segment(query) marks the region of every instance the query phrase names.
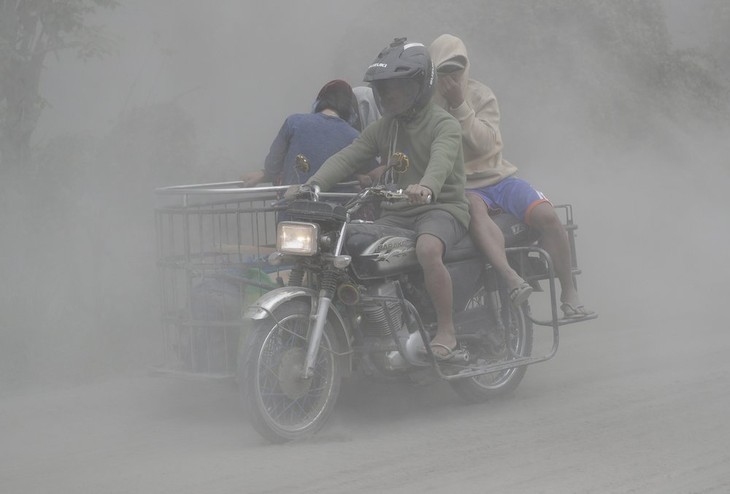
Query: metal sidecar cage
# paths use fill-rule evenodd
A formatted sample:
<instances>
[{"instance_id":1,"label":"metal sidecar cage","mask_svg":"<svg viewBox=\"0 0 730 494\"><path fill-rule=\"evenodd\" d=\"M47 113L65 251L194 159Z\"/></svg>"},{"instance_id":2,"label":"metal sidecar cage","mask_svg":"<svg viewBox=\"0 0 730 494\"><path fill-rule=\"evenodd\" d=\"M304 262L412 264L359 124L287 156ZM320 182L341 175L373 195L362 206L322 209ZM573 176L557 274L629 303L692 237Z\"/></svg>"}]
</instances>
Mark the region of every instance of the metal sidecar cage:
<instances>
[{"instance_id":1,"label":"metal sidecar cage","mask_svg":"<svg viewBox=\"0 0 730 494\"><path fill-rule=\"evenodd\" d=\"M189 377L230 378L236 375L238 350L250 322L242 318L242 311L265 292L285 284L287 268L268 264L268 257L276 248L276 219L282 208L275 203L287 186L242 188L243 183L238 181L163 187L155 190L156 197L155 220L163 350L162 362L152 369L157 372ZM321 196L341 197L354 195L345 193L332 193Z\"/></svg>"},{"instance_id":2,"label":"metal sidecar cage","mask_svg":"<svg viewBox=\"0 0 730 494\"><path fill-rule=\"evenodd\" d=\"M277 192L242 189L237 182L220 183L164 187L156 190L155 222L160 293L163 358L156 371L174 374L225 378L235 375L238 341L246 329L240 310L261 292L276 286L276 277L267 269L265 258L275 245L276 207L271 204Z\"/></svg>"}]
</instances>

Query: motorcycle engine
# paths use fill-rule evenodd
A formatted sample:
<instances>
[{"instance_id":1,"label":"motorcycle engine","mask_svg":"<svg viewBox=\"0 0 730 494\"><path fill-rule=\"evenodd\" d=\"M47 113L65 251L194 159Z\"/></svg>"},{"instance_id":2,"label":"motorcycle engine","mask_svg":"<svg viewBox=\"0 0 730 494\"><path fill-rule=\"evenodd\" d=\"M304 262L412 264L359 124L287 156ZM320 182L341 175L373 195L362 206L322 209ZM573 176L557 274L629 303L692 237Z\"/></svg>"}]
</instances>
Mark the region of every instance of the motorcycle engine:
<instances>
[{"instance_id":1,"label":"motorcycle engine","mask_svg":"<svg viewBox=\"0 0 730 494\"><path fill-rule=\"evenodd\" d=\"M393 301L385 301L376 305L370 305L362 307L364 322L363 329L366 335L371 336L388 336L392 333L391 323L397 331L402 325L402 310L399 302ZM388 282L377 286L368 288L368 295L382 297L396 297L397 294L394 282Z\"/></svg>"}]
</instances>

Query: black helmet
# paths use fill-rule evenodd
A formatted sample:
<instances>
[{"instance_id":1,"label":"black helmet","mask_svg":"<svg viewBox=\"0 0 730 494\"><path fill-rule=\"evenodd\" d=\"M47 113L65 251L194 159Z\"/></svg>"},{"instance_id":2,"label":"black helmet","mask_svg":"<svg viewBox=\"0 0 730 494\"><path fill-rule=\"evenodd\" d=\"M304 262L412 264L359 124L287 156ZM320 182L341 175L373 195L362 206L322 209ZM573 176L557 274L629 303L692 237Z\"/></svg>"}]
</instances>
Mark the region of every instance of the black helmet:
<instances>
[{"instance_id":1,"label":"black helmet","mask_svg":"<svg viewBox=\"0 0 730 494\"><path fill-rule=\"evenodd\" d=\"M371 84L377 105L383 115L389 115L401 117L410 117L426 105L431 98L436 81L436 73L427 48L422 43L406 43L406 38L397 38L389 46L383 49L366 71L364 81ZM386 92L399 85L407 91L408 99L394 106L387 101Z\"/></svg>"}]
</instances>

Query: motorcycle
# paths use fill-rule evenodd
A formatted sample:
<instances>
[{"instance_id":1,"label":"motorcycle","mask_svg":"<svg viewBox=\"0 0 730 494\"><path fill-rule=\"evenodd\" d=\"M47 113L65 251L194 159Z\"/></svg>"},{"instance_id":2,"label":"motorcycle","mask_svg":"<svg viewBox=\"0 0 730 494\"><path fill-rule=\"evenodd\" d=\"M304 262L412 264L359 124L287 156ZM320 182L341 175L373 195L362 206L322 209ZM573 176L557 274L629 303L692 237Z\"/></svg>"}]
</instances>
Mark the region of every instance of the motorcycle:
<instances>
[{"instance_id":1,"label":"motorcycle","mask_svg":"<svg viewBox=\"0 0 730 494\"><path fill-rule=\"evenodd\" d=\"M458 348L447 361L436 357L428 344L436 331L435 312L423 284L423 274L415 254L415 232L386 226L356 218L359 210L388 201L408 200L404 192L380 185L364 189L345 205L324 200L317 187L301 187L302 193L284 208L286 220L278 222L276 251L269 257L269 263L292 267L287 285L267 292L245 310L244 316L254 323L239 356L239 385L247 415L256 431L271 442L285 442L304 438L322 429L332 412L344 379L357 372L371 376L406 378L428 372L448 382L462 399L475 404L514 390L524 378L528 365L548 360L558 352L559 326L594 318L558 319L554 272L550 256L537 245L538 234L509 214L500 214L495 219L504 232L510 262L520 275L540 291L540 280L548 281L552 315L548 320L533 319L528 301L518 306L512 304L506 288L467 235L445 255L444 262L452 278L454 318ZM552 327L552 347L546 355L533 356L533 323ZM567 204L569 235L575 267L572 208Z\"/></svg>"}]
</instances>

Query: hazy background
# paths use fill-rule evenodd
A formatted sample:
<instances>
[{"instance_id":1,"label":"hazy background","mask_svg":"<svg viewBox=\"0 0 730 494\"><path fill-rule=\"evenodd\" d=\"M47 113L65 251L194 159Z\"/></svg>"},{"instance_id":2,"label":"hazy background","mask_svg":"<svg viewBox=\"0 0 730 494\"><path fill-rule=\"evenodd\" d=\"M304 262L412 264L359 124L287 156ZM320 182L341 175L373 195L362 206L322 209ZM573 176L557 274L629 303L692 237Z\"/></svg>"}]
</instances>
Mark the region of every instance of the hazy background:
<instances>
[{"instance_id":1,"label":"hazy background","mask_svg":"<svg viewBox=\"0 0 730 494\"><path fill-rule=\"evenodd\" d=\"M377 52L398 35L427 44L444 31L462 37L469 48L473 76L492 87L502 108L505 157L520 167L520 173L556 203L572 202L579 225L580 286L586 305L601 312L600 329L608 332L644 320L646 329L658 329L665 320L687 318L687 337L711 336L718 328L706 327L704 317L727 293L729 224L724 200L730 180L729 143L730 10L724 0L677 1L459 1L359 1L310 0L265 2L168 0L123 0L118 7L93 18L115 42L112 55L83 64L70 52L47 58L41 90L48 103L35 134L33 163L28 179L0 189L0 392L80 383L144 367L159 358L158 290L153 224L154 188L164 185L235 180L242 172L260 167L270 144L288 114L307 111L323 82L342 77L356 86Z\"/></svg>"}]
</instances>

